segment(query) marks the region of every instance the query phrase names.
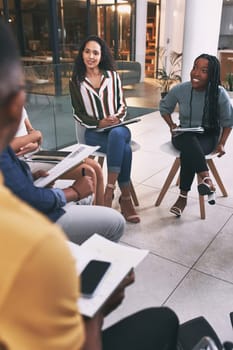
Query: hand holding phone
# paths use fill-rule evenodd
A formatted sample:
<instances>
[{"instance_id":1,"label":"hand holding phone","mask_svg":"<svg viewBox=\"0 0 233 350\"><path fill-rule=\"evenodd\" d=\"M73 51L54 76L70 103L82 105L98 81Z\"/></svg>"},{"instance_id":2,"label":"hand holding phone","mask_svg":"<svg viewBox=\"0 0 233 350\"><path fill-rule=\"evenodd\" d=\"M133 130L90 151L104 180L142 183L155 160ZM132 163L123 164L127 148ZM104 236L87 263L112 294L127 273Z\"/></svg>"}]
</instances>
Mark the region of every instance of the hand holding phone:
<instances>
[{"instance_id":1,"label":"hand holding phone","mask_svg":"<svg viewBox=\"0 0 233 350\"><path fill-rule=\"evenodd\" d=\"M82 296L90 298L93 297L95 291L105 274L109 268L111 264L110 262L97 260L91 260L84 269L81 273L81 292Z\"/></svg>"},{"instance_id":2,"label":"hand holding phone","mask_svg":"<svg viewBox=\"0 0 233 350\"><path fill-rule=\"evenodd\" d=\"M106 316L118 307L122 302L125 296L125 289L135 281L135 274L133 268L126 276L123 280L115 290L105 303L102 308L102 312L104 316Z\"/></svg>"}]
</instances>

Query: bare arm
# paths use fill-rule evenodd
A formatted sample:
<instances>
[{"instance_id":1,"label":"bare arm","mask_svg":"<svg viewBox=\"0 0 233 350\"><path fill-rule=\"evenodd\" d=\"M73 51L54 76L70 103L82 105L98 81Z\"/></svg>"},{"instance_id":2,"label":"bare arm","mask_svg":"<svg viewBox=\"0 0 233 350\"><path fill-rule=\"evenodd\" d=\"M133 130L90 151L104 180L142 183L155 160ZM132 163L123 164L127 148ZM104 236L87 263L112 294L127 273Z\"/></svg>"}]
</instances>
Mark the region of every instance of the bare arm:
<instances>
[{"instance_id":1,"label":"bare arm","mask_svg":"<svg viewBox=\"0 0 233 350\"><path fill-rule=\"evenodd\" d=\"M63 189L66 198L66 202L77 201L86 197L94 193L94 182L92 177L88 176L82 176L77 180L73 182L72 186ZM41 177L45 177L48 176L48 172L47 172L43 170L39 170L33 173L33 179L35 180ZM47 187L52 188L53 187L53 183Z\"/></svg>"},{"instance_id":2,"label":"bare arm","mask_svg":"<svg viewBox=\"0 0 233 350\"><path fill-rule=\"evenodd\" d=\"M28 134L29 133L33 130L34 130L34 129L29 119L27 117L24 121Z\"/></svg>"},{"instance_id":3,"label":"bare arm","mask_svg":"<svg viewBox=\"0 0 233 350\"><path fill-rule=\"evenodd\" d=\"M102 313L97 313L96 316L91 319L84 319L85 331L85 342L82 348L82 350L102 350L102 341L101 330L103 322L103 317Z\"/></svg>"},{"instance_id":4,"label":"bare arm","mask_svg":"<svg viewBox=\"0 0 233 350\"><path fill-rule=\"evenodd\" d=\"M222 131L222 133L219 141L217 146L215 150L215 153L218 153L218 157L220 157L226 153L225 150L225 145L228 138L231 132L232 128L230 127L224 127Z\"/></svg>"},{"instance_id":5,"label":"bare arm","mask_svg":"<svg viewBox=\"0 0 233 350\"><path fill-rule=\"evenodd\" d=\"M82 350L102 350L101 330L103 322L104 317L118 307L122 302L124 298L125 294L125 288L134 282L135 277L133 269L125 278L122 282L106 302L101 311L97 313L95 317L91 319L84 319L85 328L86 332L86 339Z\"/></svg>"},{"instance_id":6,"label":"bare arm","mask_svg":"<svg viewBox=\"0 0 233 350\"><path fill-rule=\"evenodd\" d=\"M172 118L170 114L166 114L168 115L162 115L163 118L169 127L169 128L172 133L172 129L176 128L177 126L177 124L173 122Z\"/></svg>"},{"instance_id":7,"label":"bare arm","mask_svg":"<svg viewBox=\"0 0 233 350\"><path fill-rule=\"evenodd\" d=\"M19 136L14 138L11 143L11 146L17 155L21 155L29 152L34 150L38 148L41 143L42 139L42 135L40 131L38 130L33 130L28 134L23 136ZM32 145L29 144L34 144L34 146Z\"/></svg>"}]
</instances>

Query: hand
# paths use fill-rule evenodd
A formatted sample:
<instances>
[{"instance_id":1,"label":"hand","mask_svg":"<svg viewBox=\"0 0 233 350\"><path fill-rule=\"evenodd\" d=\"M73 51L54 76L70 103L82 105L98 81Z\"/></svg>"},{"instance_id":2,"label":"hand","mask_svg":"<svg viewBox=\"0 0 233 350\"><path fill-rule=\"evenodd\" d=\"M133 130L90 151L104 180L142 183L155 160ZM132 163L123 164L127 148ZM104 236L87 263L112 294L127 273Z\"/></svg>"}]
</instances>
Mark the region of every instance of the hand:
<instances>
[{"instance_id":1,"label":"hand","mask_svg":"<svg viewBox=\"0 0 233 350\"><path fill-rule=\"evenodd\" d=\"M33 174L33 179L36 180L41 177L45 177L49 175L48 172L47 172L43 170L39 170L34 173Z\"/></svg>"},{"instance_id":2,"label":"hand","mask_svg":"<svg viewBox=\"0 0 233 350\"><path fill-rule=\"evenodd\" d=\"M31 142L26 145L20 148L20 149L16 154L17 156L21 156L26 154L32 152L36 151L39 147L39 143L35 142L36 143Z\"/></svg>"},{"instance_id":3,"label":"hand","mask_svg":"<svg viewBox=\"0 0 233 350\"><path fill-rule=\"evenodd\" d=\"M82 177L75 181L72 185L72 187L76 190L80 197L79 200L84 198L94 193L94 186L92 178L88 176L82 176Z\"/></svg>"},{"instance_id":4,"label":"hand","mask_svg":"<svg viewBox=\"0 0 233 350\"><path fill-rule=\"evenodd\" d=\"M221 143L219 143L216 148L214 152L214 153L218 153L218 157L219 157L223 156L226 152L225 153L224 145Z\"/></svg>"},{"instance_id":5,"label":"hand","mask_svg":"<svg viewBox=\"0 0 233 350\"><path fill-rule=\"evenodd\" d=\"M135 280L135 277L134 270L131 270L121 283L116 289L105 303L103 307L102 308L102 312L104 316L106 316L111 312L117 308L122 302L125 296L125 288L132 284Z\"/></svg>"},{"instance_id":6,"label":"hand","mask_svg":"<svg viewBox=\"0 0 233 350\"><path fill-rule=\"evenodd\" d=\"M116 125L120 123L120 120L116 117L112 116L108 116L108 117L103 119L99 121L99 128L108 127L106 126Z\"/></svg>"},{"instance_id":7,"label":"hand","mask_svg":"<svg viewBox=\"0 0 233 350\"><path fill-rule=\"evenodd\" d=\"M42 133L38 130L34 129L30 129L28 132L28 135L29 133L32 137L33 135L33 140L39 144L37 145L41 145L43 140Z\"/></svg>"},{"instance_id":8,"label":"hand","mask_svg":"<svg viewBox=\"0 0 233 350\"><path fill-rule=\"evenodd\" d=\"M173 133L173 129L177 128L178 127L176 123L172 123L170 126L170 132Z\"/></svg>"}]
</instances>

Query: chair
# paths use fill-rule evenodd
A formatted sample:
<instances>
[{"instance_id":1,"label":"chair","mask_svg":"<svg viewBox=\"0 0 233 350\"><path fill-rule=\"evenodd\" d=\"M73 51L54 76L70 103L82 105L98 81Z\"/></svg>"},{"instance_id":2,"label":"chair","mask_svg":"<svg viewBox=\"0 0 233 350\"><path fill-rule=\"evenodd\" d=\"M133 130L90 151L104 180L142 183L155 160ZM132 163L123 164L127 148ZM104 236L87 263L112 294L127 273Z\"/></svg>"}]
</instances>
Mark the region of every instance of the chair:
<instances>
[{"instance_id":1,"label":"chair","mask_svg":"<svg viewBox=\"0 0 233 350\"><path fill-rule=\"evenodd\" d=\"M202 338L198 343L199 344L196 344L192 350L218 350L218 349L214 341L209 337L206 337L206 336ZM221 347L220 349L222 349Z\"/></svg>"},{"instance_id":2,"label":"chair","mask_svg":"<svg viewBox=\"0 0 233 350\"><path fill-rule=\"evenodd\" d=\"M204 316L200 316L187 321L180 325L179 329L178 338L178 350L199 350L203 349L214 350L222 350L222 346L221 341L213 328L209 322L208 322Z\"/></svg>"},{"instance_id":3,"label":"chair","mask_svg":"<svg viewBox=\"0 0 233 350\"><path fill-rule=\"evenodd\" d=\"M78 143L86 144L85 143L85 126L81 125L81 123L77 121L76 117L75 119L75 123L76 135ZM130 192L133 202L135 206L139 206L139 202L133 185L132 181L130 181ZM101 167L103 167L104 160L106 156L106 154L105 153L96 151L96 152L93 153L93 156L98 158L98 161ZM140 149L140 145L134 141L131 141L132 152L136 151Z\"/></svg>"},{"instance_id":4,"label":"chair","mask_svg":"<svg viewBox=\"0 0 233 350\"><path fill-rule=\"evenodd\" d=\"M175 157L174 161L167 177L159 194L155 203L155 206L159 206L168 190L171 183L180 167L180 152L174 148L171 142L168 142L163 144L160 148L162 151L170 155ZM206 156L207 163L211 172L212 172L217 184L219 187L224 197L227 197L228 195L216 167L214 163L213 158L216 157L216 154L210 154ZM200 215L201 219L205 219L206 215L205 214L205 207L204 196L199 195ZM197 181L200 182L199 176L197 174ZM175 183L178 185L179 180Z\"/></svg>"}]
</instances>

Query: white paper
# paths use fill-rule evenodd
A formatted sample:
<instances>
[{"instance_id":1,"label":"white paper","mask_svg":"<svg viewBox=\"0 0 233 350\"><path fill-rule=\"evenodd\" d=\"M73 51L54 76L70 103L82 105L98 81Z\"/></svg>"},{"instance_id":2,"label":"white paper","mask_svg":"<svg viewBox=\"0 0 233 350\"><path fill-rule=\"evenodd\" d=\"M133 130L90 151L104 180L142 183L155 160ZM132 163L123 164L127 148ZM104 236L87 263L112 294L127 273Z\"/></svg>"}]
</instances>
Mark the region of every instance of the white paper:
<instances>
[{"instance_id":1,"label":"white paper","mask_svg":"<svg viewBox=\"0 0 233 350\"><path fill-rule=\"evenodd\" d=\"M91 298L80 297L78 304L81 314L86 316L93 317L95 314L108 298L132 268L134 268L145 258L148 253L148 250L139 249L122 245L122 244L110 241L97 234L94 234L80 246L75 245L74 243L68 242L70 250L76 261L76 266L78 274L82 271L89 261L93 259L102 260L111 262L111 266L103 278L101 283L97 288L94 296Z\"/></svg>"},{"instance_id":2,"label":"white paper","mask_svg":"<svg viewBox=\"0 0 233 350\"><path fill-rule=\"evenodd\" d=\"M48 171L49 175L45 177L41 177L35 181L34 182L35 186L40 187L44 187L51 183L62 175L66 172L74 167L80 163L86 158L93 153L98 149L99 149L99 146L90 146L83 144L77 144L77 145L72 152L55 166Z\"/></svg>"},{"instance_id":3,"label":"white paper","mask_svg":"<svg viewBox=\"0 0 233 350\"><path fill-rule=\"evenodd\" d=\"M204 128L202 127L194 127L186 128L179 127L172 129L172 132L200 132L200 133L204 132Z\"/></svg>"}]
</instances>

